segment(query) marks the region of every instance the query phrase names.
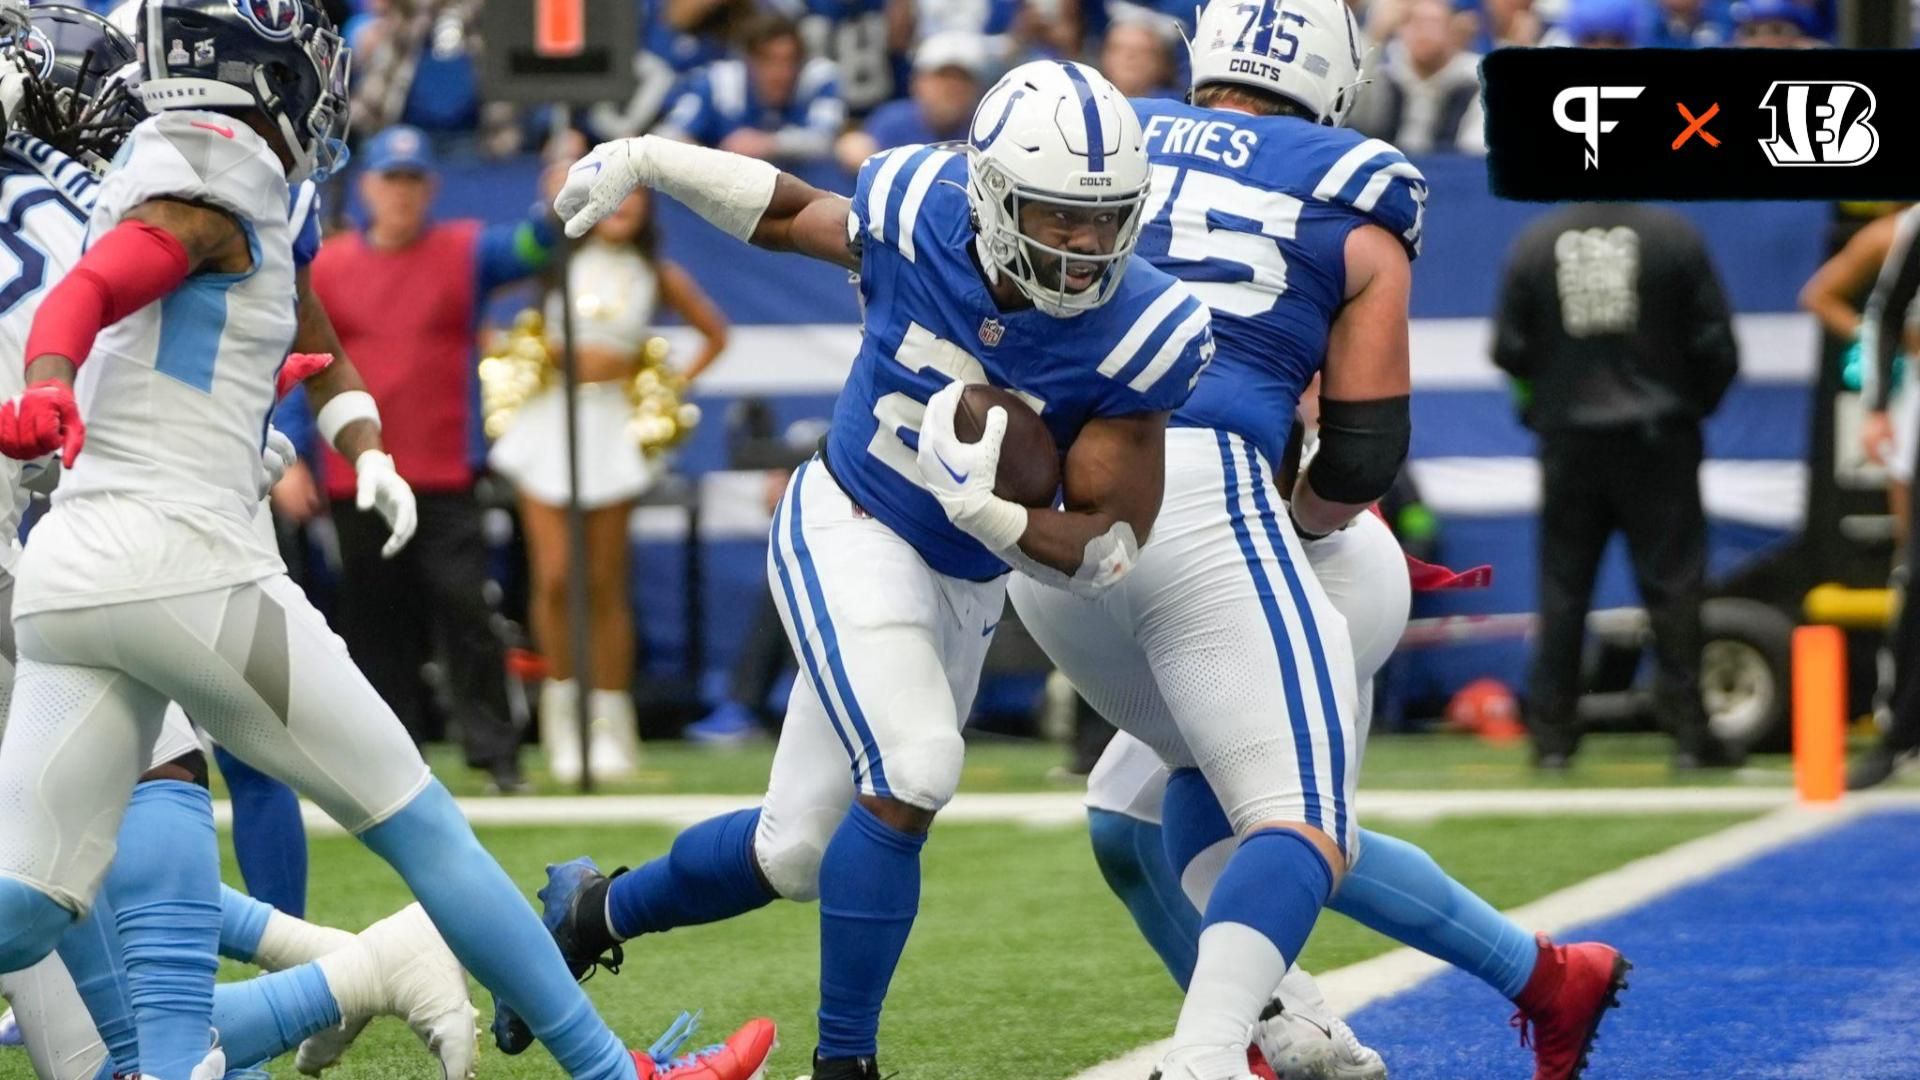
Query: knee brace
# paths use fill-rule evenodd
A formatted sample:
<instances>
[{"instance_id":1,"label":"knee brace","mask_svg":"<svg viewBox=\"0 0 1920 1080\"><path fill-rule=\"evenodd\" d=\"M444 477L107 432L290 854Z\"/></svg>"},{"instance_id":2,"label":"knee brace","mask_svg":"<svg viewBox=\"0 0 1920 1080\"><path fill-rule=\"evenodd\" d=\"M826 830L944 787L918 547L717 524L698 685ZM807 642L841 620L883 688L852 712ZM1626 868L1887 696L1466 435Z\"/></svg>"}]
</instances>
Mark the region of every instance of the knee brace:
<instances>
[{"instance_id":1,"label":"knee brace","mask_svg":"<svg viewBox=\"0 0 1920 1080\"><path fill-rule=\"evenodd\" d=\"M957 790L964 760L964 739L954 728L941 728L926 732L887 748L883 762L887 790L882 795L923 810L938 812L949 802Z\"/></svg>"},{"instance_id":2,"label":"knee brace","mask_svg":"<svg viewBox=\"0 0 1920 1080\"><path fill-rule=\"evenodd\" d=\"M33 886L15 879L0 877L0 972L21 971L33 966L53 951L59 940L76 915Z\"/></svg>"},{"instance_id":3,"label":"knee brace","mask_svg":"<svg viewBox=\"0 0 1920 1080\"><path fill-rule=\"evenodd\" d=\"M780 822L776 829L764 814L755 835L754 848L756 862L765 881L782 898L802 902L815 901L819 895L819 869L826 848L844 815L842 810L834 813L816 813L799 822Z\"/></svg>"}]
</instances>

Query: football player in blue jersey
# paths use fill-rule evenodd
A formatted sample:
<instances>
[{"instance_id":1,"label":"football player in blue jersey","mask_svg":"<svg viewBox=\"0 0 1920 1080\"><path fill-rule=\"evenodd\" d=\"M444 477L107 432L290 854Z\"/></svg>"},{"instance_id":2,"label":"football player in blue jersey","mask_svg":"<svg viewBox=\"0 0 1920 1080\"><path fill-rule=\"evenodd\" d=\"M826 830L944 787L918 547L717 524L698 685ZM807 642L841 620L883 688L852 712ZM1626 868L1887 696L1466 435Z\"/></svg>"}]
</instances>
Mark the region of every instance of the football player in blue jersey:
<instances>
[{"instance_id":1,"label":"football player in blue jersey","mask_svg":"<svg viewBox=\"0 0 1920 1080\"><path fill-rule=\"evenodd\" d=\"M549 869L546 918L569 961L582 973L624 938L737 915L780 898L821 901L820 1011L813 1080L875 1080L880 1007L919 905L921 845L959 782L965 724L1012 569L1066 591L1096 596L1125 578L1159 510L1166 416L1181 404L1213 352L1205 308L1184 285L1152 267L1131 263L1149 183L1139 124L1125 100L1092 68L1043 60L1013 69L982 100L964 147L903 146L866 161L851 199L817 190L762 163L651 137L604 144L575 166L555 205L577 236L640 183L675 197L741 241L803 253L858 272L865 331L822 455L798 470L774 516L768 575L801 666L762 807L714 819L681 833L665 856L609 880L584 859ZM1007 414L990 409L978 442L961 442L953 425L965 384L1006 387L1034 407L1064 454L1064 509L1028 509L993 494Z\"/></svg>"},{"instance_id":2,"label":"football player in blue jersey","mask_svg":"<svg viewBox=\"0 0 1920 1080\"><path fill-rule=\"evenodd\" d=\"M1450 879L1423 853L1396 839L1358 831L1350 806L1364 735L1345 606L1370 619L1361 591L1343 582L1343 604L1332 602L1309 566L1394 479L1408 448L1408 292L1427 192L1420 172L1391 146L1341 128L1359 84L1360 34L1339 0L1218 0L1204 11L1193 40L1191 103L1138 100L1154 176L1139 254L1186 281L1212 309L1220 355L1171 422L1166 503L1134 575L1095 604L1015 582L1011 594L1025 624L1096 708L1126 731L1166 733L1116 741L1090 783L1089 802L1132 817L1132 828L1096 819L1110 878L1143 886L1122 896L1190 994L1162 1074L1169 1080L1239 1080L1249 1072L1244 1039L1344 869L1334 908L1475 973L1515 1001L1536 1033L1536 1078L1577 1076L1599 1020L1623 980L1625 960L1604 944L1558 946L1530 935ZM1319 450L1288 491L1274 479L1301 395L1319 373ZM1372 594L1404 615L1407 584L1382 578ZM1349 1054L1341 1078L1383 1075L1384 1069ZM1258 1030L1269 1052L1282 1032L1268 1022ZM1247 858L1256 845L1269 850L1263 874ZM1276 800L1269 770L1278 765L1288 784ZM1183 890L1201 912L1160 899ZM1168 776L1143 748L1175 767Z\"/></svg>"}]
</instances>

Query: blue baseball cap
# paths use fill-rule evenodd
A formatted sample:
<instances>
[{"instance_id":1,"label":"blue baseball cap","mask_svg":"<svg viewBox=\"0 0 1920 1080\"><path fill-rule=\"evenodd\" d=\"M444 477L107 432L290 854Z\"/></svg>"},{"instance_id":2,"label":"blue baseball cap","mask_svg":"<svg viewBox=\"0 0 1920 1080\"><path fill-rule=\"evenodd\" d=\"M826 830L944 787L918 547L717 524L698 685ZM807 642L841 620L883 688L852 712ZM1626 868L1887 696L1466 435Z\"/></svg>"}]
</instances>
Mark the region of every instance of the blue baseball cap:
<instances>
[{"instance_id":1,"label":"blue baseball cap","mask_svg":"<svg viewBox=\"0 0 1920 1080\"><path fill-rule=\"evenodd\" d=\"M1812 34L1814 30L1814 13L1806 7L1791 0L1748 0L1748 2L1733 4L1731 12L1735 25L1746 25L1754 22L1773 21L1783 21L1793 24L1803 34Z\"/></svg>"},{"instance_id":2,"label":"blue baseball cap","mask_svg":"<svg viewBox=\"0 0 1920 1080\"><path fill-rule=\"evenodd\" d=\"M409 125L393 125L379 132L364 145L359 156L366 170L376 173L410 173L430 175L436 171L431 146L425 135L418 129Z\"/></svg>"}]
</instances>

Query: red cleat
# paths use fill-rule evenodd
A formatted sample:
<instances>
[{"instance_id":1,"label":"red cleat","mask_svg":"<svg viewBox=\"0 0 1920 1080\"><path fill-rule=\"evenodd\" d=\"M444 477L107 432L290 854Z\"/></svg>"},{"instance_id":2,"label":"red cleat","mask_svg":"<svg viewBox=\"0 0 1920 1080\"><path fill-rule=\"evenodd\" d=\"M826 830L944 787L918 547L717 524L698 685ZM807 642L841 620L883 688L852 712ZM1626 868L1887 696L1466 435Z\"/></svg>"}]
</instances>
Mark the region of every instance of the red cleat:
<instances>
[{"instance_id":1,"label":"red cleat","mask_svg":"<svg viewBox=\"0 0 1920 1080\"><path fill-rule=\"evenodd\" d=\"M1255 1043L1249 1046L1247 1053L1248 1071L1258 1080L1278 1080L1274 1071L1267 1061L1258 1044Z\"/></svg>"},{"instance_id":2,"label":"red cleat","mask_svg":"<svg viewBox=\"0 0 1920 1080\"><path fill-rule=\"evenodd\" d=\"M769 1019L761 1018L749 1021L723 1043L678 1057L667 1057L677 1046L662 1052L658 1050L632 1050L638 1080L764 1080L766 1061L777 1044L775 1023Z\"/></svg>"},{"instance_id":3,"label":"red cleat","mask_svg":"<svg viewBox=\"0 0 1920 1080\"><path fill-rule=\"evenodd\" d=\"M1633 967L1615 948L1596 942L1556 945L1544 934L1537 934L1539 954L1534 973L1514 1003L1520 1007L1511 1023L1520 1030L1522 1045L1533 1048L1536 1065L1533 1080L1577 1080L1582 1074L1605 1011L1618 1006L1618 993L1626 987L1626 973Z\"/></svg>"}]
</instances>

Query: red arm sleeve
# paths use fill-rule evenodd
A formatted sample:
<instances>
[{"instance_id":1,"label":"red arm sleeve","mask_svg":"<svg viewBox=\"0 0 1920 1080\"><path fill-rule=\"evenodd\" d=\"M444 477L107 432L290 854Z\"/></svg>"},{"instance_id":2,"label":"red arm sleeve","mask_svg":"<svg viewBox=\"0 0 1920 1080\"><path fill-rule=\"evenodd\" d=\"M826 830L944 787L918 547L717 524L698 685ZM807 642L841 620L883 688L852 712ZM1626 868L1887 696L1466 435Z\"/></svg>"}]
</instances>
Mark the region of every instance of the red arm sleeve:
<instances>
[{"instance_id":1,"label":"red arm sleeve","mask_svg":"<svg viewBox=\"0 0 1920 1080\"><path fill-rule=\"evenodd\" d=\"M175 290L186 280L191 266L184 245L169 232L145 222L124 221L95 241L74 268L49 292L36 313L27 342L26 362L48 354L62 356L78 365L85 360L99 331Z\"/></svg>"}]
</instances>

